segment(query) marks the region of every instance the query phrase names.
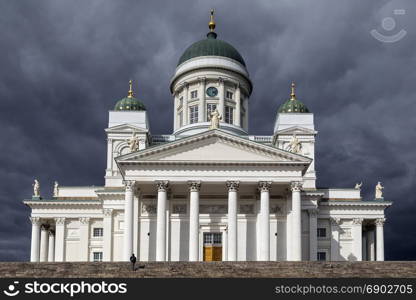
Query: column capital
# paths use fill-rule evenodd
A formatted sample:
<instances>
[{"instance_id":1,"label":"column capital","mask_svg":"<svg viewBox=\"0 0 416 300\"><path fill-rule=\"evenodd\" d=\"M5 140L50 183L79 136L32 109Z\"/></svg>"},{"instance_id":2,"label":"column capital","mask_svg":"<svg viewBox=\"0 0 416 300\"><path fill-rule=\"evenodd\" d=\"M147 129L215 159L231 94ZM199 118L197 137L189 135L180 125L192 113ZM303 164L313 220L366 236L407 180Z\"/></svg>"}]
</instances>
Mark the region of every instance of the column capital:
<instances>
[{"instance_id":1,"label":"column capital","mask_svg":"<svg viewBox=\"0 0 416 300\"><path fill-rule=\"evenodd\" d=\"M190 192L196 192L200 191L201 185L201 181L188 181L189 188Z\"/></svg>"},{"instance_id":2,"label":"column capital","mask_svg":"<svg viewBox=\"0 0 416 300\"><path fill-rule=\"evenodd\" d=\"M53 230L49 230L49 236L55 236L55 231Z\"/></svg>"},{"instance_id":3,"label":"column capital","mask_svg":"<svg viewBox=\"0 0 416 300\"><path fill-rule=\"evenodd\" d=\"M40 218L38 217L29 217L30 221L31 221L32 225L40 225L41 223Z\"/></svg>"},{"instance_id":4,"label":"column capital","mask_svg":"<svg viewBox=\"0 0 416 300\"><path fill-rule=\"evenodd\" d=\"M135 181L133 180L126 180L125 179L124 184L126 188L126 191L131 191L133 190L135 185Z\"/></svg>"},{"instance_id":5,"label":"column capital","mask_svg":"<svg viewBox=\"0 0 416 300\"><path fill-rule=\"evenodd\" d=\"M158 192L166 192L168 189L169 185L169 181L156 181L157 188Z\"/></svg>"},{"instance_id":6,"label":"column capital","mask_svg":"<svg viewBox=\"0 0 416 300\"><path fill-rule=\"evenodd\" d=\"M362 225L363 219L364 218L354 218L353 220L353 224L356 225Z\"/></svg>"},{"instance_id":7,"label":"column capital","mask_svg":"<svg viewBox=\"0 0 416 300\"><path fill-rule=\"evenodd\" d=\"M185 81L186 82L184 82L181 84L182 88L187 89L189 88L189 83Z\"/></svg>"},{"instance_id":8,"label":"column capital","mask_svg":"<svg viewBox=\"0 0 416 300\"><path fill-rule=\"evenodd\" d=\"M290 188L292 192L300 192L302 188L303 184L302 182L298 181L294 181L292 182L291 183Z\"/></svg>"},{"instance_id":9,"label":"column capital","mask_svg":"<svg viewBox=\"0 0 416 300\"><path fill-rule=\"evenodd\" d=\"M229 192L236 192L238 191L240 182L238 181L227 181L226 184L227 187Z\"/></svg>"},{"instance_id":10,"label":"column capital","mask_svg":"<svg viewBox=\"0 0 416 300\"><path fill-rule=\"evenodd\" d=\"M90 221L90 218L88 217L83 217L79 218L80 223L83 225L88 225Z\"/></svg>"},{"instance_id":11,"label":"column capital","mask_svg":"<svg viewBox=\"0 0 416 300\"><path fill-rule=\"evenodd\" d=\"M59 217L61 218L55 218L54 221L55 219L55 224L58 225L64 225L65 223L65 218L63 217Z\"/></svg>"},{"instance_id":12,"label":"column capital","mask_svg":"<svg viewBox=\"0 0 416 300\"><path fill-rule=\"evenodd\" d=\"M258 190L261 192L269 192L271 187L271 183L273 182L270 181L259 181L258 184Z\"/></svg>"},{"instance_id":13,"label":"column capital","mask_svg":"<svg viewBox=\"0 0 416 300\"><path fill-rule=\"evenodd\" d=\"M377 227L381 227L385 225L384 224L386 220L385 218L379 218L375 220L375 224Z\"/></svg>"},{"instance_id":14,"label":"column capital","mask_svg":"<svg viewBox=\"0 0 416 300\"><path fill-rule=\"evenodd\" d=\"M332 225L340 225L341 221L341 218L336 217L332 217L330 218L331 224Z\"/></svg>"},{"instance_id":15,"label":"column capital","mask_svg":"<svg viewBox=\"0 0 416 300\"><path fill-rule=\"evenodd\" d=\"M308 213L310 217L317 217L318 213L318 209L308 209Z\"/></svg>"},{"instance_id":16,"label":"column capital","mask_svg":"<svg viewBox=\"0 0 416 300\"><path fill-rule=\"evenodd\" d=\"M113 213L113 209L111 208L105 208L107 209L103 209L103 213L105 217L111 217Z\"/></svg>"}]
</instances>

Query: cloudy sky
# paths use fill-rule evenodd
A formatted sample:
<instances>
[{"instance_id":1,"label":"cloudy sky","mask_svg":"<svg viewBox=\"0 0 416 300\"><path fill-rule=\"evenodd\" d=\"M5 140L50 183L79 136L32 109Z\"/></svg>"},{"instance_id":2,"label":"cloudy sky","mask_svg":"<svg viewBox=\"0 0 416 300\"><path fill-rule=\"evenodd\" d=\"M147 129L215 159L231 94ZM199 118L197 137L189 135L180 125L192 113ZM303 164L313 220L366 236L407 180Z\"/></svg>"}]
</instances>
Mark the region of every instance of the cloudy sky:
<instances>
[{"instance_id":1,"label":"cloudy sky","mask_svg":"<svg viewBox=\"0 0 416 300\"><path fill-rule=\"evenodd\" d=\"M26 1L0 0L0 260L28 260L30 255L30 232L29 211L21 201L31 196L33 178L40 179L43 196L50 196L54 179L62 185L103 185L106 144L104 130L107 124L108 112L118 100L126 95L129 78L134 80L137 97L143 100L149 112L152 134L166 134L172 132L172 100L168 87L178 59L188 45L206 36L209 9L215 8L218 38L228 41L238 49L245 59L254 87L250 102L250 134L272 134L276 109L288 97L290 81L297 81L297 95L315 115L317 133L317 154L318 186L353 187L356 182L362 181L365 198L372 199L375 185L380 180L385 186L385 197L395 203L387 212L385 231L386 259L397 260L416 259L416 150L416 74L415 70L416 58L416 1L309 0L231 1L148 1L74 0ZM389 39L404 29L408 34L395 43L380 42L369 34L374 29ZM405 9L404 14L395 14L394 9Z\"/></svg>"}]
</instances>

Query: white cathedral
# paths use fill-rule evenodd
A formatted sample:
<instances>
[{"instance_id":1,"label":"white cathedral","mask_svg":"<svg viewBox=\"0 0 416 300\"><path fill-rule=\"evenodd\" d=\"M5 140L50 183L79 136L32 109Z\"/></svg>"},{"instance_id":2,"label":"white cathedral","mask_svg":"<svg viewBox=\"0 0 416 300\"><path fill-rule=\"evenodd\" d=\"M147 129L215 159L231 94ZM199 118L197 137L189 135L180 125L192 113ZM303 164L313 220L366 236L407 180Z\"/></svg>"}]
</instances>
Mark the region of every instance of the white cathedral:
<instances>
[{"instance_id":1,"label":"white cathedral","mask_svg":"<svg viewBox=\"0 0 416 300\"><path fill-rule=\"evenodd\" d=\"M146 107L134 96L131 80L128 96L118 101L110 112L107 133L107 163L104 186L60 186L56 181L51 199L43 198L40 193L40 183L35 179L33 197L23 202L31 209L32 236L31 241L31 262L126 261L134 253L140 261L283 261L320 260L341 261L384 260L384 210L392 204L383 198L381 183L376 184L374 199L362 199L359 183L353 188L316 188L314 116L295 94L294 83L289 98L278 109L272 135L264 136L248 134L250 97L253 86L243 58L233 46L217 38L212 11L207 37L189 46L180 58L170 84L174 108L173 134L152 136Z\"/></svg>"}]
</instances>

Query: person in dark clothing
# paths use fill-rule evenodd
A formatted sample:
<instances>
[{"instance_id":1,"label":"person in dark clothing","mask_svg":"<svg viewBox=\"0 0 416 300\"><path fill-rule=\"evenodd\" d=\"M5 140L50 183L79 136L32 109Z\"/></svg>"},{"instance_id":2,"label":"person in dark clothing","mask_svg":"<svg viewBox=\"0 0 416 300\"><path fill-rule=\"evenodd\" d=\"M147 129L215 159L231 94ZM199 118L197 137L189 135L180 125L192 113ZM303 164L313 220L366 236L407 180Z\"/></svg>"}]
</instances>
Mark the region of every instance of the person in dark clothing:
<instances>
[{"instance_id":1,"label":"person in dark clothing","mask_svg":"<svg viewBox=\"0 0 416 300\"><path fill-rule=\"evenodd\" d=\"M132 263L132 270L135 271L135 266L136 260L137 260L135 255L133 254L135 253L133 253L130 258L130 262Z\"/></svg>"}]
</instances>

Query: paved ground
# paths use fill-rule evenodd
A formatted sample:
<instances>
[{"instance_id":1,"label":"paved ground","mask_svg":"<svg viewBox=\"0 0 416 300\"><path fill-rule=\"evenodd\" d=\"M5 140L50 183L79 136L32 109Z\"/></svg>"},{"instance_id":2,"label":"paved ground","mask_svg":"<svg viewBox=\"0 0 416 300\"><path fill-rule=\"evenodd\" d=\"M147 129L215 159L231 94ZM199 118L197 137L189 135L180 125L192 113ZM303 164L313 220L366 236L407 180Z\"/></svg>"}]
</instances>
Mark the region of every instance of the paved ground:
<instances>
[{"instance_id":1,"label":"paved ground","mask_svg":"<svg viewBox=\"0 0 416 300\"><path fill-rule=\"evenodd\" d=\"M133 272L129 263L119 262L110 263L104 262L98 263L86 262L68 263L36 263L8 262L0 263L0 277L7 277L81 277L85 278L92 277L124 278L133 277L159 278L176 277L211 278L229 278L233 277L246 278L260 277L265 278L295 278L304 277L308 278L339 277L351 278L355 277L376 278L402 277L411 278L416 278L416 261L410 262L165 262L147 262L139 264L140 268Z\"/></svg>"}]
</instances>

